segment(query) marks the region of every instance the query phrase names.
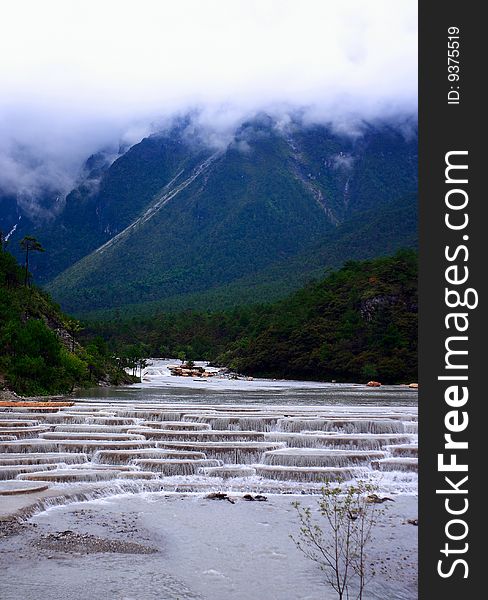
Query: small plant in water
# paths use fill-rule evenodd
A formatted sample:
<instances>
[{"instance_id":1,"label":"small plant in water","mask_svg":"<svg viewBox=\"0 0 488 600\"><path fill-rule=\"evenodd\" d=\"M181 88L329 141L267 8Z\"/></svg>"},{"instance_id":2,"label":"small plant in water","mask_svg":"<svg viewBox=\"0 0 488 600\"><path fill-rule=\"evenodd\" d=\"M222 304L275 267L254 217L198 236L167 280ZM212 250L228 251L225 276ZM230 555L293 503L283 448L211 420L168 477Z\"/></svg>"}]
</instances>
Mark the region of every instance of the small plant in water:
<instances>
[{"instance_id":1,"label":"small plant in water","mask_svg":"<svg viewBox=\"0 0 488 600\"><path fill-rule=\"evenodd\" d=\"M377 506L379 498L375 493L378 489L374 486L360 481L353 485L341 487L341 485L333 486L328 482L324 485L318 504L319 519L313 515L310 508L302 507L299 501L292 503L299 516L300 530L297 536L290 536L300 551L307 557L318 564L325 574L326 580L336 592L339 600L362 600L368 579L366 571L366 549L371 537L371 531L379 516L384 513L384 509Z\"/></svg>"}]
</instances>

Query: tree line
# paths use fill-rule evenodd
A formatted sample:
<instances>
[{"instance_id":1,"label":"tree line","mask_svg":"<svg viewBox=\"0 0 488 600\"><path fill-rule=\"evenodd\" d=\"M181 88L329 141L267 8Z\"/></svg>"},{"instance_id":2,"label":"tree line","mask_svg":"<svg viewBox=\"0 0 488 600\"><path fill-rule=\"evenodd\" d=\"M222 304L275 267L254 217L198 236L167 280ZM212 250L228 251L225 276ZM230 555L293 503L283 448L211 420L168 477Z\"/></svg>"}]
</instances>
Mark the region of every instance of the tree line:
<instances>
[{"instance_id":1,"label":"tree line","mask_svg":"<svg viewBox=\"0 0 488 600\"><path fill-rule=\"evenodd\" d=\"M315 281L278 302L239 307L225 311L182 311L178 313L161 313L149 318L127 318L115 312L112 318L103 322L87 322L85 336L101 335L118 355L123 355L133 344L143 344L147 356L174 357L181 355L190 360L207 360L245 374L260 376L361 382L376 378L385 383L409 383L417 380L417 253L410 250L401 250L393 256L366 261L351 261L319 281Z\"/></svg>"}]
</instances>

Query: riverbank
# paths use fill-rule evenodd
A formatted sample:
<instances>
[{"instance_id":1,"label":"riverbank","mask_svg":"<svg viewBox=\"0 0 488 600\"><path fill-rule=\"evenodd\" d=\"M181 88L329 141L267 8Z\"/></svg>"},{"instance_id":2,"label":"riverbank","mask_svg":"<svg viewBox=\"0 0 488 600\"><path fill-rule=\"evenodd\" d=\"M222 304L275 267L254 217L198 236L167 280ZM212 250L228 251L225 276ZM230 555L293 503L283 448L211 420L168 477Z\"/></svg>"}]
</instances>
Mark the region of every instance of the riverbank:
<instances>
[{"instance_id":1,"label":"riverbank","mask_svg":"<svg viewBox=\"0 0 488 600\"><path fill-rule=\"evenodd\" d=\"M0 563L6 584L3 588L4 600L14 600L20 596L26 600L36 600L40 593L48 599L87 600L97 596L117 599L160 600L170 599L245 600L264 598L271 600L328 600L336 596L327 593L321 571L297 550L289 536L297 533L298 523L291 501L297 499L305 506L315 507L316 499L312 497L268 495L268 502L245 502L239 494L234 494L235 504L207 499L201 494L183 495L171 493L121 495L106 499L53 508L34 517L13 534L3 539L0 545ZM416 597L417 527L407 522L418 515L416 497L399 495L394 498L374 528L368 563L376 572L366 595L367 600L412 600ZM21 584L14 573L23 572ZM16 556L15 565L11 560L12 555Z\"/></svg>"},{"instance_id":2,"label":"riverbank","mask_svg":"<svg viewBox=\"0 0 488 600\"><path fill-rule=\"evenodd\" d=\"M13 391L8 389L0 389L0 402L60 402L69 400L71 397L71 395L56 395L34 396L21 396L17 394Z\"/></svg>"}]
</instances>

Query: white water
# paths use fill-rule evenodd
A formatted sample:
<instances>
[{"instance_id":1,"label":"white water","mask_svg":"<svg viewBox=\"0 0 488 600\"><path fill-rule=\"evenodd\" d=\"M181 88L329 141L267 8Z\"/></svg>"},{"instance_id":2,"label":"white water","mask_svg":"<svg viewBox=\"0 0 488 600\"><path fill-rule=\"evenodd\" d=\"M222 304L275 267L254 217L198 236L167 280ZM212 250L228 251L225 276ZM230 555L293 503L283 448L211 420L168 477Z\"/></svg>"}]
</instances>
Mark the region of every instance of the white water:
<instances>
[{"instance_id":1,"label":"white water","mask_svg":"<svg viewBox=\"0 0 488 600\"><path fill-rule=\"evenodd\" d=\"M326 476L349 478L360 478L375 482L387 493L416 493L417 392L405 386L387 386L372 389L362 385L345 385L315 382L231 379L219 375L204 379L172 376L168 367L178 361L157 359L144 371L141 384L123 388L96 389L88 393L82 392L75 406L57 411L33 409L0 410L0 431L14 437L0 441L0 449L8 457L26 457L4 463L13 473L32 459L32 464L56 464L52 457L56 452L86 456L88 470L102 464L113 468L104 475L93 474L94 479L112 477L116 480L128 477L157 478L165 489L172 485L181 489L230 489L289 492L301 487L303 492L318 491ZM79 473L59 473L58 480L49 467L45 473L50 485L66 484L71 476L75 482L84 476ZM38 477L37 472L17 474L18 478Z\"/></svg>"},{"instance_id":2,"label":"white water","mask_svg":"<svg viewBox=\"0 0 488 600\"><path fill-rule=\"evenodd\" d=\"M70 529L115 539L129 539L157 548L158 554L141 556L117 554L72 555L37 549L26 535L9 538L0 550L5 583L2 599L38 600L40 592L47 600L88 600L108 597L120 600L255 600L332 600L318 569L298 552L288 536L298 525L291 501L297 498L312 507L325 479L360 479L377 484L381 492L394 496L385 521L376 529L372 557L381 574L371 584L366 600L411 600L415 599L416 528L405 523L407 518L416 518L417 464L417 392L397 385L371 389L365 386L264 380L231 380L218 377L199 380L171 376L167 366L176 361L155 361L137 386L80 392L76 406L59 410L0 409L0 439L4 428L14 439L0 441L0 471L13 478L5 483L11 487L46 483L49 492L25 513L41 512L32 520L38 533ZM237 503L205 500L204 496L213 491L227 491ZM240 496L265 492L269 502L244 502Z\"/></svg>"}]
</instances>

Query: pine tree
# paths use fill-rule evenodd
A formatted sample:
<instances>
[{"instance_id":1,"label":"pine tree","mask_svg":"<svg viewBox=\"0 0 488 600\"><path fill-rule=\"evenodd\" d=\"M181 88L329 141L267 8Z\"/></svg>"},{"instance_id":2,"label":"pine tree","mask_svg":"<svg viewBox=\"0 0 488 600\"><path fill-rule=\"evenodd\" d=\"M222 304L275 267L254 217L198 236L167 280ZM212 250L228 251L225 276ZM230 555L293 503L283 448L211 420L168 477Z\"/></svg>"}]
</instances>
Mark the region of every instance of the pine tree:
<instances>
[{"instance_id":1,"label":"pine tree","mask_svg":"<svg viewBox=\"0 0 488 600\"><path fill-rule=\"evenodd\" d=\"M40 242L35 237L31 236L25 236L20 242L20 246L25 252L25 275L24 284L27 288L29 277L29 256L30 252L44 252L45 250L42 246Z\"/></svg>"}]
</instances>

